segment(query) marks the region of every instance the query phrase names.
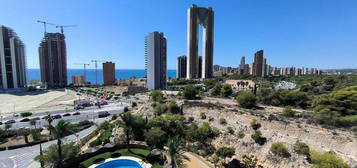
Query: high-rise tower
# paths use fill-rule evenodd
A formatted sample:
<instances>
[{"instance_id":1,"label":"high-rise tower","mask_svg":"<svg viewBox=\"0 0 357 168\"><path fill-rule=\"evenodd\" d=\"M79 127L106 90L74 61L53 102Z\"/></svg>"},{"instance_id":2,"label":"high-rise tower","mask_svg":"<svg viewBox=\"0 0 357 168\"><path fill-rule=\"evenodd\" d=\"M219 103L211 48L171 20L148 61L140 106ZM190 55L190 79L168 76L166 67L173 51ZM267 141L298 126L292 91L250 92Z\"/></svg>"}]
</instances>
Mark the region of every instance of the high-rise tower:
<instances>
[{"instance_id":1,"label":"high-rise tower","mask_svg":"<svg viewBox=\"0 0 357 168\"><path fill-rule=\"evenodd\" d=\"M176 77L179 78L186 78L187 74L186 72L187 70L187 57L185 56L179 56L177 59L177 72Z\"/></svg>"},{"instance_id":2,"label":"high-rise tower","mask_svg":"<svg viewBox=\"0 0 357 168\"><path fill-rule=\"evenodd\" d=\"M198 7L196 5L192 5L193 6L188 9L187 40L187 78L190 79L195 78L199 78L199 69L198 46L198 26L201 25L203 26L203 39L202 41L203 45L202 50L203 48L202 69L202 78L211 78L213 75L213 39L214 29L213 31L214 25L214 13L211 7L208 8Z\"/></svg>"},{"instance_id":3,"label":"high-rise tower","mask_svg":"<svg viewBox=\"0 0 357 168\"><path fill-rule=\"evenodd\" d=\"M166 38L162 32L153 32L148 34L145 38L145 49L146 67L146 71L147 83L146 84L148 89L155 90L162 89L166 89L167 85L167 43Z\"/></svg>"},{"instance_id":4,"label":"high-rise tower","mask_svg":"<svg viewBox=\"0 0 357 168\"><path fill-rule=\"evenodd\" d=\"M116 79L115 78L115 63L111 62L106 62L102 64L103 66L103 79L104 85L112 85L114 84Z\"/></svg>"},{"instance_id":5,"label":"high-rise tower","mask_svg":"<svg viewBox=\"0 0 357 168\"><path fill-rule=\"evenodd\" d=\"M0 26L0 89L17 88L26 86L26 67L25 46L21 40L12 29L4 26Z\"/></svg>"},{"instance_id":6,"label":"high-rise tower","mask_svg":"<svg viewBox=\"0 0 357 168\"><path fill-rule=\"evenodd\" d=\"M255 53L255 54L253 66L253 75L261 77L264 75L263 68L264 67L263 63L264 59L263 54L263 50L260 50Z\"/></svg>"},{"instance_id":7,"label":"high-rise tower","mask_svg":"<svg viewBox=\"0 0 357 168\"><path fill-rule=\"evenodd\" d=\"M41 80L42 84L49 88L59 88L67 86L67 70L66 47L65 38L64 34L58 33L46 33L45 36L40 44L39 48L40 66L41 76Z\"/></svg>"}]
</instances>

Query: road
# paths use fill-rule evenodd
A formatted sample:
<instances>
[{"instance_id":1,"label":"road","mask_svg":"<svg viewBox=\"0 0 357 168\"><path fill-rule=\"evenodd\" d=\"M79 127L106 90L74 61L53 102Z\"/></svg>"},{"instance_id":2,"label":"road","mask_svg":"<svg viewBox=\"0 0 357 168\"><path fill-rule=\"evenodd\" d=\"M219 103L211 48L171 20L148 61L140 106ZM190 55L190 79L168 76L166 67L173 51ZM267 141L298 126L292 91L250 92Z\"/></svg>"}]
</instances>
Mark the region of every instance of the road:
<instances>
[{"instance_id":1,"label":"road","mask_svg":"<svg viewBox=\"0 0 357 168\"><path fill-rule=\"evenodd\" d=\"M128 106L128 104L115 102L111 102L107 105L105 105L100 108L96 107L95 106L79 110L80 115L73 115L65 117L63 115L61 119L55 119L51 124L55 125L62 119L73 123L85 120L89 120L99 124L107 120L110 120L112 115L116 114L120 114L123 110L125 106ZM34 158L39 154L40 144L36 145L12 150L0 151L0 168L27 168L35 163ZM22 117L14 118L10 116L5 119L17 119L17 122L13 124L11 129L17 129L23 127L28 127L32 128L35 126L30 126L28 122L18 122ZM77 133L79 139L83 138L95 130L96 126L93 126L89 128ZM48 113L52 115L69 113L73 113L75 110L60 110L58 111L49 111ZM63 138L63 143L73 142L77 140L76 135L71 135ZM98 118L98 111L108 111L111 115L105 118ZM41 119L36 122L37 128L46 126L48 123L45 119ZM47 149L51 145L57 142L54 140L42 144L43 149ZM41 118L48 114L44 113L37 113L30 117L39 117ZM0 129L4 127L4 124L0 125Z\"/></svg>"}]
</instances>

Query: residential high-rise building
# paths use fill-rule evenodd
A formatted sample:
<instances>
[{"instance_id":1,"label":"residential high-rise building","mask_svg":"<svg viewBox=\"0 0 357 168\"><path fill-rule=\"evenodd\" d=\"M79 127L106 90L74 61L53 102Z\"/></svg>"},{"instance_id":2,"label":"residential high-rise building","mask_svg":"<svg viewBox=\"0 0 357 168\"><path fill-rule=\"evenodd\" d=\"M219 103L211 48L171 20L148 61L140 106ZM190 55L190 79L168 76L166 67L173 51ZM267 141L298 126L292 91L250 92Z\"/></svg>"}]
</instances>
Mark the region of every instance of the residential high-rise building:
<instances>
[{"instance_id":1,"label":"residential high-rise building","mask_svg":"<svg viewBox=\"0 0 357 168\"><path fill-rule=\"evenodd\" d=\"M264 63L263 50L260 50L255 53L255 54L253 66L253 75L262 77L264 75L263 66L264 68Z\"/></svg>"},{"instance_id":2,"label":"residential high-rise building","mask_svg":"<svg viewBox=\"0 0 357 168\"><path fill-rule=\"evenodd\" d=\"M155 90L162 89L166 89L167 85L167 42L166 38L162 32L153 32L148 34L145 38L145 49L146 67L146 71L147 83L146 84L148 89Z\"/></svg>"},{"instance_id":3,"label":"residential high-rise building","mask_svg":"<svg viewBox=\"0 0 357 168\"><path fill-rule=\"evenodd\" d=\"M104 85L113 85L115 82L116 81L115 76L115 63L111 62L104 62L103 65L103 77Z\"/></svg>"},{"instance_id":4,"label":"residential high-rise building","mask_svg":"<svg viewBox=\"0 0 357 168\"><path fill-rule=\"evenodd\" d=\"M75 86L82 86L86 84L86 81L85 76L81 75L75 75L73 76L72 77L72 84Z\"/></svg>"},{"instance_id":5,"label":"residential high-rise building","mask_svg":"<svg viewBox=\"0 0 357 168\"><path fill-rule=\"evenodd\" d=\"M177 72L176 77L179 78L186 78L187 74L186 71L187 73L187 56L179 56L177 59L177 70L176 74Z\"/></svg>"},{"instance_id":6,"label":"residential high-rise building","mask_svg":"<svg viewBox=\"0 0 357 168\"><path fill-rule=\"evenodd\" d=\"M198 72L198 78L202 78L202 73L203 71L202 66L203 66L202 62L203 64L202 60L203 62L202 56L199 56L198 67L199 67Z\"/></svg>"},{"instance_id":7,"label":"residential high-rise building","mask_svg":"<svg viewBox=\"0 0 357 168\"><path fill-rule=\"evenodd\" d=\"M41 75L41 80L42 84L49 88L59 88L67 86L67 70L66 47L65 38L64 34L58 33L46 33L45 36L41 42L39 48L40 67Z\"/></svg>"},{"instance_id":8,"label":"residential high-rise building","mask_svg":"<svg viewBox=\"0 0 357 168\"><path fill-rule=\"evenodd\" d=\"M10 28L0 25L0 89L18 88L26 86L26 65L25 46L15 32Z\"/></svg>"},{"instance_id":9,"label":"residential high-rise building","mask_svg":"<svg viewBox=\"0 0 357 168\"><path fill-rule=\"evenodd\" d=\"M191 5L193 6L188 9L187 40L187 78L190 79L195 78L199 78L199 70L198 43L198 26L201 25L203 26L203 50L202 67L201 69L202 73L201 78L209 78L213 77L213 43L214 13L211 7L208 8L198 7L196 5Z\"/></svg>"}]
</instances>

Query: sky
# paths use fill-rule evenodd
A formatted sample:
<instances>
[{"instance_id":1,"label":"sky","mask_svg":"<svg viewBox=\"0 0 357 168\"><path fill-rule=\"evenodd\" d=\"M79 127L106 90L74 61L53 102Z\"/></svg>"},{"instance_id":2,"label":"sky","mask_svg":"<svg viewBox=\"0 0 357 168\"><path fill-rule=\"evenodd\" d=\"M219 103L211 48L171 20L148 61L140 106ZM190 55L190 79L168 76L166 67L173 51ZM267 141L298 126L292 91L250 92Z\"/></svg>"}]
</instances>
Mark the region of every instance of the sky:
<instances>
[{"instance_id":1,"label":"sky","mask_svg":"<svg viewBox=\"0 0 357 168\"><path fill-rule=\"evenodd\" d=\"M94 64L89 62L94 59L106 61L112 61L116 63L116 69L145 69L144 50L144 36L151 32L156 31L163 32L167 38L168 48L167 61L168 69L176 69L176 57L186 55L187 37L187 9L193 4L203 7L212 7L215 13L214 42L214 64L237 67L242 56L246 56L246 62L251 63L257 50L263 49L268 64L275 66L315 67L320 69L335 68L357 68L357 0L351 0L0 0L0 24L13 28L26 45L27 63L28 68L39 68L38 46L43 36L43 26L36 21L41 20L60 25L78 25L64 30L66 35L68 68L83 68L78 63L90 63L89 68L94 68ZM47 32L59 32L54 26L48 26Z\"/></svg>"}]
</instances>

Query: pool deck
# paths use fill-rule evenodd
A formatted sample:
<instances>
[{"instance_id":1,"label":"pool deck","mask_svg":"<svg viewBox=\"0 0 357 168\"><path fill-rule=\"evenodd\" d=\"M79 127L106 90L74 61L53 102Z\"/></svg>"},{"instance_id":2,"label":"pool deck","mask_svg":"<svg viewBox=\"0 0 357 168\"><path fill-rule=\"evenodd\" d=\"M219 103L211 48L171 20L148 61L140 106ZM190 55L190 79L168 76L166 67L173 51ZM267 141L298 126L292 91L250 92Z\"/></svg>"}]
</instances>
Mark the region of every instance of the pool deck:
<instances>
[{"instance_id":1,"label":"pool deck","mask_svg":"<svg viewBox=\"0 0 357 168\"><path fill-rule=\"evenodd\" d=\"M91 168L96 168L98 166L111 161L120 160L132 160L138 163L139 163L140 166L142 166L142 168L151 168L152 166L151 164L147 163L146 163L140 159L138 158L127 156L120 156L122 157L114 158L110 158L106 159L103 163L98 164L94 164L88 167Z\"/></svg>"}]
</instances>

